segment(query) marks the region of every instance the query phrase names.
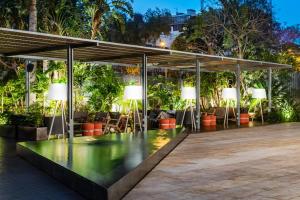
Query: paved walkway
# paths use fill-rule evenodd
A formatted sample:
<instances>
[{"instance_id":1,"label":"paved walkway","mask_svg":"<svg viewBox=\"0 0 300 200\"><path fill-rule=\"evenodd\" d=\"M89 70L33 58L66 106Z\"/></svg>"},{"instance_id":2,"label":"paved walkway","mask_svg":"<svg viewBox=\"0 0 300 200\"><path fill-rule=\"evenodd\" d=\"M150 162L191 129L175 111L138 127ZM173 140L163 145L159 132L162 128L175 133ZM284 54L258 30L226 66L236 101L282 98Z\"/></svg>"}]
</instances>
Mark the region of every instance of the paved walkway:
<instances>
[{"instance_id":1,"label":"paved walkway","mask_svg":"<svg viewBox=\"0 0 300 200\"><path fill-rule=\"evenodd\" d=\"M6 139L0 138L0 200L80 200L81 198L79 195L49 176L45 173L39 170L27 162L16 155L16 146L15 141Z\"/></svg>"},{"instance_id":2,"label":"paved walkway","mask_svg":"<svg viewBox=\"0 0 300 200\"><path fill-rule=\"evenodd\" d=\"M134 200L139 199L148 200L152 199L159 200L183 200L194 199L205 200L209 199L216 200L239 199L252 200L256 199L263 200L277 199L278 200L285 200L300 199L300 123L289 123L291 124L272 125L260 127L190 135L168 156L133 189L124 199L127 200Z\"/></svg>"}]
</instances>

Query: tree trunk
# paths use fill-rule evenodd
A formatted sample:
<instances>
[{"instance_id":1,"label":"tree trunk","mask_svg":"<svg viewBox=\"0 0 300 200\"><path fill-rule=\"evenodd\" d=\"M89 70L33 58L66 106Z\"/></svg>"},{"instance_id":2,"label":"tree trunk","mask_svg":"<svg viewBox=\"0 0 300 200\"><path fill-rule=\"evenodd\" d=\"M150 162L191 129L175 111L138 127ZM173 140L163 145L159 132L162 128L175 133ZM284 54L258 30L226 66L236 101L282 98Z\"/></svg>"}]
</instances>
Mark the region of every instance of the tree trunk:
<instances>
[{"instance_id":1,"label":"tree trunk","mask_svg":"<svg viewBox=\"0 0 300 200\"><path fill-rule=\"evenodd\" d=\"M92 34L91 39L96 39L97 34L99 31L99 27L100 29L102 15L100 11L98 9L95 13L94 17L93 15L92 28Z\"/></svg>"},{"instance_id":2,"label":"tree trunk","mask_svg":"<svg viewBox=\"0 0 300 200\"><path fill-rule=\"evenodd\" d=\"M35 31L37 31L37 15L36 0L30 0L29 13L29 31L37 32Z\"/></svg>"},{"instance_id":3,"label":"tree trunk","mask_svg":"<svg viewBox=\"0 0 300 200\"><path fill-rule=\"evenodd\" d=\"M244 55L242 43L240 40L237 40L238 48L238 57L239 59L243 59L244 57Z\"/></svg>"},{"instance_id":4,"label":"tree trunk","mask_svg":"<svg viewBox=\"0 0 300 200\"><path fill-rule=\"evenodd\" d=\"M29 31L36 32L37 32L37 12L36 1L38 0L30 0L29 11ZM27 72L30 76L30 79L34 79L35 79L35 75L34 73L30 73L26 71L26 74ZM28 103L29 106L31 101L30 93L29 95L29 99L27 99ZM36 69L37 63L38 62L33 62L33 63ZM29 89L30 88L30 84L29 85ZM30 80L29 81L29 82L30 83ZM22 106L23 108L23 105Z\"/></svg>"}]
</instances>

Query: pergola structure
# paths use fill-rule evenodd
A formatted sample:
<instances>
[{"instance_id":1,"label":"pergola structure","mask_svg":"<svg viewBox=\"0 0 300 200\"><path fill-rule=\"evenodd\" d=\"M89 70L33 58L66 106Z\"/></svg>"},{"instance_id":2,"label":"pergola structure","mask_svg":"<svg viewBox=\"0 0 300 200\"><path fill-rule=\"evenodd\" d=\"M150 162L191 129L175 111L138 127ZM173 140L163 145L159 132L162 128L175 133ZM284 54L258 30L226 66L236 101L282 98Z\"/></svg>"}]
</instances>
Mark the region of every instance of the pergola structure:
<instances>
[{"instance_id":1,"label":"pergola structure","mask_svg":"<svg viewBox=\"0 0 300 200\"><path fill-rule=\"evenodd\" d=\"M68 118L70 140L72 140L74 134L73 125L73 61L88 62L92 62L111 63L120 65L137 66L141 66L141 77L143 89L143 128L147 131L147 69L152 68L159 68L166 69L196 71L196 89L197 93L196 108L196 126L199 131L200 127L200 72L213 72L228 71L235 72L237 79L237 117L238 115L237 125L240 126L240 75L241 71L268 70L268 89L269 108L272 107L271 95L272 79L272 69L280 69L291 68L291 65L280 64L268 62L256 61L195 53L170 50L132 45L69 37L33 32L0 28L0 56L7 57L16 57L31 60L63 60L67 61L68 93Z\"/></svg>"}]
</instances>

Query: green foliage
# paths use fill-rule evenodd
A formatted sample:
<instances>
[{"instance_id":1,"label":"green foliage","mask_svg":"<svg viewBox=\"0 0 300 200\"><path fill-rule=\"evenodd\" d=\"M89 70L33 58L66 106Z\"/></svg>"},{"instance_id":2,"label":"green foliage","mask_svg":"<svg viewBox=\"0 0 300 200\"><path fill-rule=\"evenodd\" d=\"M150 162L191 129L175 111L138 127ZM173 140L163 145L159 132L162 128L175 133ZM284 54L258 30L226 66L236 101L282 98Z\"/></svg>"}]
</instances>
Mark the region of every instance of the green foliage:
<instances>
[{"instance_id":1,"label":"green foliage","mask_svg":"<svg viewBox=\"0 0 300 200\"><path fill-rule=\"evenodd\" d=\"M113 25L109 30L107 34L109 40L117 42L132 44L144 45L148 42L153 42L154 44L159 37L162 33L167 35L170 33L171 21L171 12L165 9L159 9L157 8L154 10L149 9L144 15L137 13L134 14L132 18L127 19L124 29L125 28L124 32L121 32L118 28Z\"/></svg>"},{"instance_id":2,"label":"green foliage","mask_svg":"<svg viewBox=\"0 0 300 200\"><path fill-rule=\"evenodd\" d=\"M11 113L9 112L2 112L4 113L0 113L0 125L6 125L10 124L10 119Z\"/></svg>"},{"instance_id":3,"label":"green foliage","mask_svg":"<svg viewBox=\"0 0 300 200\"><path fill-rule=\"evenodd\" d=\"M207 109L210 107L217 107L221 106L222 101L221 97L222 89L225 88L229 87L229 81L233 82L234 78L235 80L234 74L226 72L222 73L210 73L202 72L201 75L201 95L202 99L201 103L203 109Z\"/></svg>"},{"instance_id":4,"label":"green foliage","mask_svg":"<svg viewBox=\"0 0 300 200\"><path fill-rule=\"evenodd\" d=\"M300 119L299 118L298 111L300 110L298 105L298 109L296 109L296 105L293 104L293 103L286 101L281 105L280 111L281 117L281 121L286 122L296 121Z\"/></svg>"},{"instance_id":5,"label":"green foliage","mask_svg":"<svg viewBox=\"0 0 300 200\"><path fill-rule=\"evenodd\" d=\"M180 92L179 86L180 85L176 84L175 80L169 80L164 77L165 76L158 75L160 76L149 77L148 84L148 99L150 108L155 108L155 106L160 105L162 109L166 110L170 109L170 106L172 106L176 109L179 109L183 107L184 103L180 98L181 90Z\"/></svg>"},{"instance_id":6,"label":"green foliage","mask_svg":"<svg viewBox=\"0 0 300 200\"><path fill-rule=\"evenodd\" d=\"M87 23L87 29L91 30L91 39L104 39L104 34L109 31L109 25L115 22L119 27L122 33L124 32L125 22L125 16L127 15L131 16L133 13L133 9L131 4L133 0L113 0L115 1L104 0L100 1L96 0L83 0L82 3L85 9L85 17L89 19L89 23Z\"/></svg>"},{"instance_id":7,"label":"green foliage","mask_svg":"<svg viewBox=\"0 0 300 200\"><path fill-rule=\"evenodd\" d=\"M41 106L38 104L34 104L32 105L31 105L28 111L28 112L21 114L16 115L16 114L11 115L10 118L11 124L23 126L38 127L42 127L44 124L42 110Z\"/></svg>"},{"instance_id":8,"label":"green foliage","mask_svg":"<svg viewBox=\"0 0 300 200\"><path fill-rule=\"evenodd\" d=\"M52 83L66 83L66 64L64 62L58 61L50 61L48 67L48 68L45 72L45 74L48 74L50 78Z\"/></svg>"},{"instance_id":9,"label":"green foliage","mask_svg":"<svg viewBox=\"0 0 300 200\"><path fill-rule=\"evenodd\" d=\"M74 96L75 110L78 111L82 111L87 109L86 100L86 96L84 88L85 86L86 81L90 73L89 74L90 69L90 65L86 63L75 63L74 68Z\"/></svg>"},{"instance_id":10,"label":"green foliage","mask_svg":"<svg viewBox=\"0 0 300 200\"><path fill-rule=\"evenodd\" d=\"M169 10L163 9L161 9L161 10L157 8L154 10L149 9L145 14L146 27L145 27L147 31L145 34L147 39L151 41L151 40L159 38L160 34L163 33L168 34L170 31L171 18L171 14Z\"/></svg>"},{"instance_id":11,"label":"green foliage","mask_svg":"<svg viewBox=\"0 0 300 200\"><path fill-rule=\"evenodd\" d=\"M14 112L22 112L24 109L25 86L25 72L24 68L20 68L19 67L18 72L14 77L7 81L6 85L4 87L4 98L6 110L14 110Z\"/></svg>"},{"instance_id":12,"label":"green foliage","mask_svg":"<svg viewBox=\"0 0 300 200\"><path fill-rule=\"evenodd\" d=\"M105 65L106 66L93 65L90 70L89 73L87 80L86 90L89 96L88 106L91 111L110 111L113 103L115 102L120 93L121 93L123 84L119 78L116 75L112 67L113 66Z\"/></svg>"},{"instance_id":13,"label":"green foliage","mask_svg":"<svg viewBox=\"0 0 300 200\"><path fill-rule=\"evenodd\" d=\"M284 101L281 105L281 107L276 109L272 109L272 112L268 114L268 122L274 123L283 122L292 122L299 121L300 119L300 113L299 115L300 108L298 104L295 104L295 102Z\"/></svg>"},{"instance_id":14,"label":"green foliage","mask_svg":"<svg viewBox=\"0 0 300 200\"><path fill-rule=\"evenodd\" d=\"M0 3L0 26L2 27L18 29L26 29L28 26L26 22L28 14L27 5L26 6L26 1L22 0L18 1L6 0L2 0Z\"/></svg>"},{"instance_id":15,"label":"green foliage","mask_svg":"<svg viewBox=\"0 0 300 200\"><path fill-rule=\"evenodd\" d=\"M28 111L25 115L25 118L24 125L29 126L37 127L41 127L45 124L44 123L43 119L44 120L42 112L43 109L42 108L39 104L34 104L30 106Z\"/></svg>"}]
</instances>

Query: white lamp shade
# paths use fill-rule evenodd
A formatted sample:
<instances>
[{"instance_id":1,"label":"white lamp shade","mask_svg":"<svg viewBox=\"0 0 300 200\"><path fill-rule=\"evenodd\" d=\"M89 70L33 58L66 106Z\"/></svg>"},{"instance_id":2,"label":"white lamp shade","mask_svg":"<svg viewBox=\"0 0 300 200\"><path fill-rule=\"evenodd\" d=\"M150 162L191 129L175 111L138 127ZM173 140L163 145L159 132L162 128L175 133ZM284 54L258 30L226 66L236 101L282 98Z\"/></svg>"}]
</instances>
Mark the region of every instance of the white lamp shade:
<instances>
[{"instance_id":1,"label":"white lamp shade","mask_svg":"<svg viewBox=\"0 0 300 200\"><path fill-rule=\"evenodd\" d=\"M142 86L127 86L125 87L124 96L124 100L141 100L142 98Z\"/></svg>"},{"instance_id":2,"label":"white lamp shade","mask_svg":"<svg viewBox=\"0 0 300 200\"><path fill-rule=\"evenodd\" d=\"M182 87L181 92L181 98L185 100L197 99L196 98L196 91L195 87Z\"/></svg>"},{"instance_id":3,"label":"white lamp shade","mask_svg":"<svg viewBox=\"0 0 300 200\"><path fill-rule=\"evenodd\" d=\"M266 99L267 98L266 91L265 89L253 89L252 92L252 98L259 99Z\"/></svg>"},{"instance_id":4,"label":"white lamp shade","mask_svg":"<svg viewBox=\"0 0 300 200\"><path fill-rule=\"evenodd\" d=\"M225 100L237 100L237 92L236 88L224 88L222 92L222 98Z\"/></svg>"},{"instance_id":5,"label":"white lamp shade","mask_svg":"<svg viewBox=\"0 0 300 200\"><path fill-rule=\"evenodd\" d=\"M253 89L256 89L254 88L250 87L252 88L248 88L247 91L248 94L252 95L253 91Z\"/></svg>"},{"instance_id":6,"label":"white lamp shade","mask_svg":"<svg viewBox=\"0 0 300 200\"><path fill-rule=\"evenodd\" d=\"M62 83L53 83L55 84L51 84L48 91L48 100L59 100L66 101L67 99L67 85Z\"/></svg>"}]
</instances>

